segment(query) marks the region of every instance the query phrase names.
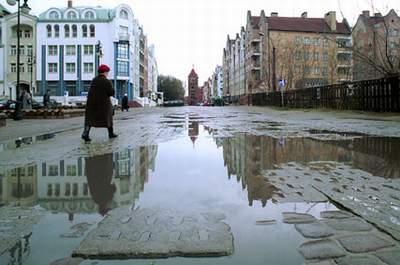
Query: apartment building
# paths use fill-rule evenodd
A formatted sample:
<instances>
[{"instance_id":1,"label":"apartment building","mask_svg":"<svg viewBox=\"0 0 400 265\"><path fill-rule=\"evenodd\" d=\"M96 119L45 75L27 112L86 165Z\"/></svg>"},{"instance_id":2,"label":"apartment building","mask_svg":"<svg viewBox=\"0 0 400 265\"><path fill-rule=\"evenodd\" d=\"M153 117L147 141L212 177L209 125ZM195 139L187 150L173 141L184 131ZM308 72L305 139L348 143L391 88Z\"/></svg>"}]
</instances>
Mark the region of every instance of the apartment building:
<instances>
[{"instance_id":1,"label":"apartment building","mask_svg":"<svg viewBox=\"0 0 400 265\"><path fill-rule=\"evenodd\" d=\"M392 9L384 16L380 13L370 14L370 11L364 11L360 14L352 32L353 42L354 40L354 55L353 59L354 65L354 80L363 80L374 79L399 73L400 47L400 18L396 12Z\"/></svg>"}]
</instances>

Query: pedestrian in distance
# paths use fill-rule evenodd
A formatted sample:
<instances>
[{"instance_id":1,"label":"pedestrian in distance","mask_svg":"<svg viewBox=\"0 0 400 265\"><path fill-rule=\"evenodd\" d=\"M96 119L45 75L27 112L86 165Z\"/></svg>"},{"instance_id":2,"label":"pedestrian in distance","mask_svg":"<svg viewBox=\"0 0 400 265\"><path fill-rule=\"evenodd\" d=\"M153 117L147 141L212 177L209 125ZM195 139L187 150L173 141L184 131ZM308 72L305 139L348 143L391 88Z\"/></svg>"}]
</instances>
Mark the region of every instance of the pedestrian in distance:
<instances>
[{"instance_id":1,"label":"pedestrian in distance","mask_svg":"<svg viewBox=\"0 0 400 265\"><path fill-rule=\"evenodd\" d=\"M48 108L50 100L50 93L49 89L47 89L45 94L43 96L43 104L45 108Z\"/></svg>"},{"instance_id":2,"label":"pedestrian in distance","mask_svg":"<svg viewBox=\"0 0 400 265\"><path fill-rule=\"evenodd\" d=\"M32 98L31 94L29 90L23 90L21 97L22 105L22 109L32 109Z\"/></svg>"},{"instance_id":3,"label":"pedestrian in distance","mask_svg":"<svg viewBox=\"0 0 400 265\"><path fill-rule=\"evenodd\" d=\"M129 111L128 99L128 95L126 94L125 93L122 99L122 111L127 110L125 111Z\"/></svg>"},{"instance_id":4,"label":"pedestrian in distance","mask_svg":"<svg viewBox=\"0 0 400 265\"><path fill-rule=\"evenodd\" d=\"M90 143L91 139L90 140L89 134L91 127L102 128L108 128L108 134L110 139L116 138L118 135L115 134L113 129L112 106L110 98L115 95L115 91L112 86L112 83L108 79L108 75L111 69L106 65L100 65L98 69L98 75L92 80L89 91L86 104L85 119L84 131L82 135L82 139L87 143Z\"/></svg>"}]
</instances>

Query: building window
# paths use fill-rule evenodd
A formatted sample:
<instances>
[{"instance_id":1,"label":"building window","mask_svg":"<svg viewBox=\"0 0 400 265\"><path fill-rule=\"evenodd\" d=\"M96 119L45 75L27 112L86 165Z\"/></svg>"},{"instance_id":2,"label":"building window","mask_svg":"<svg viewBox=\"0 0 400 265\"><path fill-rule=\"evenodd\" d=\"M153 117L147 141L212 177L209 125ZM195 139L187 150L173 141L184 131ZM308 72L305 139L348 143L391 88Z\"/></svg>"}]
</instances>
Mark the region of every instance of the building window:
<instances>
[{"instance_id":1,"label":"building window","mask_svg":"<svg viewBox=\"0 0 400 265\"><path fill-rule=\"evenodd\" d=\"M11 73L16 73L17 71L17 67L15 63L11 63L10 68Z\"/></svg>"},{"instance_id":2,"label":"building window","mask_svg":"<svg viewBox=\"0 0 400 265\"><path fill-rule=\"evenodd\" d=\"M320 75L320 67L315 67L314 71L315 75Z\"/></svg>"},{"instance_id":3,"label":"building window","mask_svg":"<svg viewBox=\"0 0 400 265\"><path fill-rule=\"evenodd\" d=\"M51 11L49 15L49 18L52 19L59 19L59 13L55 11Z\"/></svg>"},{"instance_id":4,"label":"building window","mask_svg":"<svg viewBox=\"0 0 400 265\"><path fill-rule=\"evenodd\" d=\"M310 60L310 52L308 51L304 51L304 61L306 61Z\"/></svg>"},{"instance_id":5,"label":"building window","mask_svg":"<svg viewBox=\"0 0 400 265\"><path fill-rule=\"evenodd\" d=\"M28 64L28 72L31 73L33 72L33 65L32 64Z\"/></svg>"},{"instance_id":6,"label":"building window","mask_svg":"<svg viewBox=\"0 0 400 265\"><path fill-rule=\"evenodd\" d=\"M118 61L118 75L121 76L128 76L128 62L122 61Z\"/></svg>"},{"instance_id":7,"label":"building window","mask_svg":"<svg viewBox=\"0 0 400 265\"><path fill-rule=\"evenodd\" d=\"M75 68L76 68L75 65L76 67L75 63L66 63L66 72L70 74L76 73L74 72L76 71Z\"/></svg>"},{"instance_id":8,"label":"building window","mask_svg":"<svg viewBox=\"0 0 400 265\"><path fill-rule=\"evenodd\" d=\"M58 197L60 196L60 191L61 187L60 189L60 185L61 184L57 183L55 185L55 196Z\"/></svg>"},{"instance_id":9,"label":"building window","mask_svg":"<svg viewBox=\"0 0 400 265\"><path fill-rule=\"evenodd\" d=\"M317 47L321 46L321 39L319 38L315 38L314 41L314 46L318 46Z\"/></svg>"},{"instance_id":10,"label":"building window","mask_svg":"<svg viewBox=\"0 0 400 265\"><path fill-rule=\"evenodd\" d=\"M329 41L329 39L325 38L323 41L323 47L325 47L325 48L330 46Z\"/></svg>"},{"instance_id":11,"label":"building window","mask_svg":"<svg viewBox=\"0 0 400 265\"><path fill-rule=\"evenodd\" d=\"M20 63L20 68L19 66L20 73L24 73L25 71L25 65L22 63Z\"/></svg>"},{"instance_id":12,"label":"building window","mask_svg":"<svg viewBox=\"0 0 400 265\"><path fill-rule=\"evenodd\" d=\"M348 75L349 73L349 69L351 68L345 67L338 67L337 71L339 75Z\"/></svg>"},{"instance_id":13,"label":"building window","mask_svg":"<svg viewBox=\"0 0 400 265\"><path fill-rule=\"evenodd\" d=\"M128 20L128 16L129 18L128 13L127 11L123 9L123 10L120 11L120 18Z\"/></svg>"},{"instance_id":14,"label":"building window","mask_svg":"<svg viewBox=\"0 0 400 265\"><path fill-rule=\"evenodd\" d=\"M67 19L72 19L70 20L75 19L77 18L77 17L76 13L73 11L69 11L67 14Z\"/></svg>"},{"instance_id":15,"label":"building window","mask_svg":"<svg viewBox=\"0 0 400 265\"><path fill-rule=\"evenodd\" d=\"M76 49L75 45L67 45L66 48L66 55L71 56L77 55L76 54Z\"/></svg>"},{"instance_id":16,"label":"building window","mask_svg":"<svg viewBox=\"0 0 400 265\"><path fill-rule=\"evenodd\" d=\"M300 45L301 43L301 37L300 36L296 36L295 39L295 43L296 45Z\"/></svg>"},{"instance_id":17,"label":"building window","mask_svg":"<svg viewBox=\"0 0 400 265\"><path fill-rule=\"evenodd\" d=\"M88 195L88 187L87 183L83 183L83 195L86 196Z\"/></svg>"},{"instance_id":18,"label":"building window","mask_svg":"<svg viewBox=\"0 0 400 265\"><path fill-rule=\"evenodd\" d=\"M128 44L118 44L118 52L117 57L121 59L128 59L129 48Z\"/></svg>"},{"instance_id":19,"label":"building window","mask_svg":"<svg viewBox=\"0 0 400 265\"><path fill-rule=\"evenodd\" d=\"M93 63L84 63L84 73L92 73L94 72L94 68Z\"/></svg>"},{"instance_id":20,"label":"building window","mask_svg":"<svg viewBox=\"0 0 400 265\"><path fill-rule=\"evenodd\" d=\"M32 36L32 31L30 30L25 30L24 33L24 37L27 38L31 38Z\"/></svg>"},{"instance_id":21,"label":"building window","mask_svg":"<svg viewBox=\"0 0 400 265\"><path fill-rule=\"evenodd\" d=\"M94 13L91 11L89 11L85 13L85 19L92 20L94 19Z\"/></svg>"},{"instance_id":22,"label":"building window","mask_svg":"<svg viewBox=\"0 0 400 265\"><path fill-rule=\"evenodd\" d=\"M75 183L74 182L73 187L72 195L75 197L78 195L78 185L79 184Z\"/></svg>"},{"instance_id":23,"label":"building window","mask_svg":"<svg viewBox=\"0 0 400 265\"><path fill-rule=\"evenodd\" d=\"M65 196L70 196L71 194L71 187L70 183L66 183L65 186Z\"/></svg>"},{"instance_id":24,"label":"building window","mask_svg":"<svg viewBox=\"0 0 400 265\"><path fill-rule=\"evenodd\" d=\"M49 63L48 66L48 72L51 73L57 73L58 71L58 67L57 63Z\"/></svg>"},{"instance_id":25,"label":"building window","mask_svg":"<svg viewBox=\"0 0 400 265\"><path fill-rule=\"evenodd\" d=\"M92 45L84 45L84 55L92 55L94 54L94 50Z\"/></svg>"},{"instance_id":26,"label":"building window","mask_svg":"<svg viewBox=\"0 0 400 265\"><path fill-rule=\"evenodd\" d=\"M328 52L324 52L323 55L323 60L324 62L328 62L329 58Z\"/></svg>"},{"instance_id":27,"label":"building window","mask_svg":"<svg viewBox=\"0 0 400 265\"><path fill-rule=\"evenodd\" d=\"M389 36L392 37L398 37L399 35L399 30L397 29L389 29Z\"/></svg>"},{"instance_id":28,"label":"building window","mask_svg":"<svg viewBox=\"0 0 400 265\"><path fill-rule=\"evenodd\" d=\"M10 54L13 56L17 55L17 49L16 45L11 45Z\"/></svg>"},{"instance_id":29,"label":"building window","mask_svg":"<svg viewBox=\"0 0 400 265\"><path fill-rule=\"evenodd\" d=\"M70 36L70 29L69 25L65 25L64 28L65 34L65 38L69 38Z\"/></svg>"},{"instance_id":30,"label":"building window","mask_svg":"<svg viewBox=\"0 0 400 265\"><path fill-rule=\"evenodd\" d=\"M55 25L54 28L54 36L55 38L59 38L60 32L60 30L59 25Z\"/></svg>"},{"instance_id":31,"label":"building window","mask_svg":"<svg viewBox=\"0 0 400 265\"><path fill-rule=\"evenodd\" d=\"M48 184L47 187L47 196L51 197L53 194L53 190L52 186L53 188L52 184Z\"/></svg>"},{"instance_id":32,"label":"building window","mask_svg":"<svg viewBox=\"0 0 400 265\"><path fill-rule=\"evenodd\" d=\"M47 37L50 38L52 37L52 29L51 25L47 25Z\"/></svg>"},{"instance_id":33,"label":"building window","mask_svg":"<svg viewBox=\"0 0 400 265\"><path fill-rule=\"evenodd\" d=\"M305 37L304 40L304 45L306 45L307 46L311 44L311 41L309 37Z\"/></svg>"},{"instance_id":34,"label":"building window","mask_svg":"<svg viewBox=\"0 0 400 265\"><path fill-rule=\"evenodd\" d=\"M57 56L58 54L58 47L55 45L49 45L48 48L48 55L51 56Z\"/></svg>"},{"instance_id":35,"label":"building window","mask_svg":"<svg viewBox=\"0 0 400 265\"><path fill-rule=\"evenodd\" d=\"M58 166L56 165L49 165L49 171L48 176L58 176Z\"/></svg>"},{"instance_id":36,"label":"building window","mask_svg":"<svg viewBox=\"0 0 400 265\"><path fill-rule=\"evenodd\" d=\"M24 46L20 46L19 53L20 51L20 55L25 55L25 47Z\"/></svg>"},{"instance_id":37,"label":"building window","mask_svg":"<svg viewBox=\"0 0 400 265\"><path fill-rule=\"evenodd\" d=\"M308 75L309 74L311 73L311 67L307 66L304 68L304 73Z\"/></svg>"},{"instance_id":38,"label":"building window","mask_svg":"<svg viewBox=\"0 0 400 265\"><path fill-rule=\"evenodd\" d=\"M27 55L31 57L33 56L33 46L32 45L28 45L27 48Z\"/></svg>"},{"instance_id":39,"label":"building window","mask_svg":"<svg viewBox=\"0 0 400 265\"><path fill-rule=\"evenodd\" d=\"M77 166L75 165L67 165L67 176L77 176Z\"/></svg>"},{"instance_id":40,"label":"building window","mask_svg":"<svg viewBox=\"0 0 400 265\"><path fill-rule=\"evenodd\" d=\"M88 30L87 25L82 25L82 37L86 38L87 36L88 38Z\"/></svg>"},{"instance_id":41,"label":"building window","mask_svg":"<svg viewBox=\"0 0 400 265\"><path fill-rule=\"evenodd\" d=\"M319 52L314 52L313 57L314 61L319 61Z\"/></svg>"},{"instance_id":42,"label":"building window","mask_svg":"<svg viewBox=\"0 0 400 265\"><path fill-rule=\"evenodd\" d=\"M322 74L325 76L327 76L328 72L328 68L327 67L323 67L322 70Z\"/></svg>"},{"instance_id":43,"label":"building window","mask_svg":"<svg viewBox=\"0 0 400 265\"><path fill-rule=\"evenodd\" d=\"M95 37L95 26L94 25L90 25L90 37Z\"/></svg>"},{"instance_id":44,"label":"building window","mask_svg":"<svg viewBox=\"0 0 400 265\"><path fill-rule=\"evenodd\" d=\"M77 26L76 25L72 25L72 37L75 38L77 37Z\"/></svg>"}]
</instances>

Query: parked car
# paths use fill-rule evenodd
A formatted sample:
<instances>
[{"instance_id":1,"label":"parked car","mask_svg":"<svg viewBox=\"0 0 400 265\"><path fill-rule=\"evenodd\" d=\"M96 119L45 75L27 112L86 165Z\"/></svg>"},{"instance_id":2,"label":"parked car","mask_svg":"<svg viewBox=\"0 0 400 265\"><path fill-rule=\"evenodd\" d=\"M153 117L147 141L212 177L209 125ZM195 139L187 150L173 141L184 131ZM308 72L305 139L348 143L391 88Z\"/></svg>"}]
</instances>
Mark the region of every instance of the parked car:
<instances>
[{"instance_id":1,"label":"parked car","mask_svg":"<svg viewBox=\"0 0 400 265\"><path fill-rule=\"evenodd\" d=\"M37 100L32 99L32 109L41 109L45 108L43 102L35 101ZM56 108L62 105L60 104L62 103L58 103L56 100L52 99L51 98L48 104L47 108L52 109Z\"/></svg>"},{"instance_id":2,"label":"parked car","mask_svg":"<svg viewBox=\"0 0 400 265\"><path fill-rule=\"evenodd\" d=\"M172 101L164 101L164 102L163 106L166 107L171 107L184 106L184 101L182 100L174 100Z\"/></svg>"},{"instance_id":3,"label":"parked car","mask_svg":"<svg viewBox=\"0 0 400 265\"><path fill-rule=\"evenodd\" d=\"M7 99L0 99L0 110L12 109L12 106L16 107L15 106L16 101Z\"/></svg>"}]
</instances>

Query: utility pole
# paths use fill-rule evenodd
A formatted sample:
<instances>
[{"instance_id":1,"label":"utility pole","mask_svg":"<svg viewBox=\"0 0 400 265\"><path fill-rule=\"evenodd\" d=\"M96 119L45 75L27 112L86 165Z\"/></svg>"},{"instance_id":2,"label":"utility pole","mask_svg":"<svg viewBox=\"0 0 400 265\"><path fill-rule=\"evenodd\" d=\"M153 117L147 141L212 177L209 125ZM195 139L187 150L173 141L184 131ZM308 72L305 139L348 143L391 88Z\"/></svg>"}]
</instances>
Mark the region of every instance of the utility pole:
<instances>
[{"instance_id":1,"label":"utility pole","mask_svg":"<svg viewBox=\"0 0 400 265\"><path fill-rule=\"evenodd\" d=\"M273 47L273 67L272 65L273 69L272 68L273 72L273 91L275 92L277 91L276 86L276 49L274 45Z\"/></svg>"}]
</instances>

